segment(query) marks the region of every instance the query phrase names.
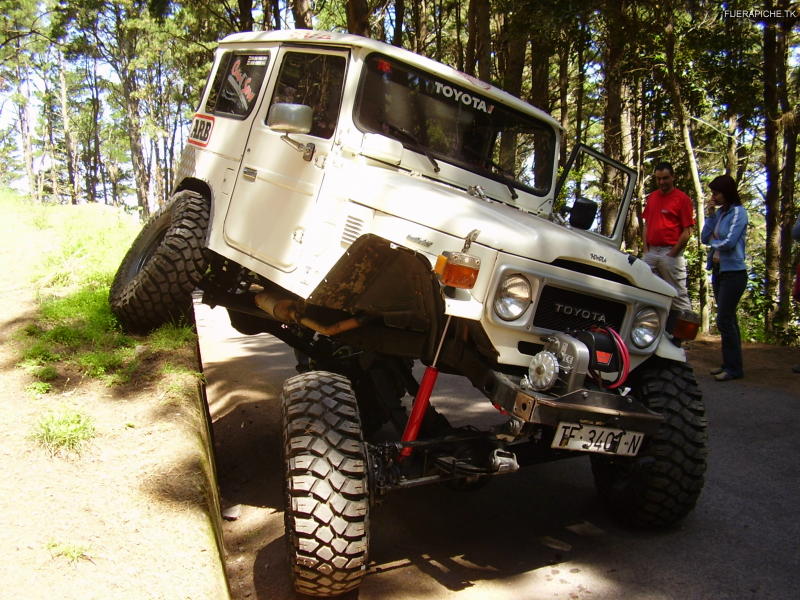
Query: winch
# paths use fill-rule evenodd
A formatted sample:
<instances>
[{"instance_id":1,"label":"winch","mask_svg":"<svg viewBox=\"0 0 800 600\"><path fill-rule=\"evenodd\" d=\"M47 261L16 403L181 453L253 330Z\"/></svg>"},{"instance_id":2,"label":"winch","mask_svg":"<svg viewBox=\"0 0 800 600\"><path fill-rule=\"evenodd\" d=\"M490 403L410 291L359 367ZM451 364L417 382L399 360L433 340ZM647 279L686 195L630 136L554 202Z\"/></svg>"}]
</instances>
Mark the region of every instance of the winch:
<instances>
[{"instance_id":1,"label":"winch","mask_svg":"<svg viewBox=\"0 0 800 600\"><path fill-rule=\"evenodd\" d=\"M527 375L522 382L522 387L541 392L552 390L562 395L583 387L585 379L588 375L601 387L612 389L621 385L627 376L629 365L628 351L618 333L609 327L594 327L585 330L555 333L546 337L543 349L532 358ZM614 382L607 382L601 378L601 373L619 373Z\"/></svg>"}]
</instances>

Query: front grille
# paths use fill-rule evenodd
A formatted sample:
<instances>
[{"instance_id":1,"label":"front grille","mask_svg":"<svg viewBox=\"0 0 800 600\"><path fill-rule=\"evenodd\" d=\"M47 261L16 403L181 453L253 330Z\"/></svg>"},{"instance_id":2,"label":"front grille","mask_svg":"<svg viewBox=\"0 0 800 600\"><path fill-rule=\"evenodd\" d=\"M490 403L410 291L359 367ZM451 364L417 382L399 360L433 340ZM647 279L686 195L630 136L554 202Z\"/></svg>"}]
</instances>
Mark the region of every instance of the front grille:
<instances>
[{"instance_id":1,"label":"front grille","mask_svg":"<svg viewBox=\"0 0 800 600\"><path fill-rule=\"evenodd\" d=\"M559 331L565 331L571 329L578 330L585 329L592 325L603 325L610 326L619 331L623 323L626 312L626 304L607 299L549 286L545 286L539 298L533 322L534 326Z\"/></svg>"},{"instance_id":2,"label":"front grille","mask_svg":"<svg viewBox=\"0 0 800 600\"><path fill-rule=\"evenodd\" d=\"M341 240L342 245L345 247L351 246L361 234L364 227L364 221L361 219L351 215L348 215L344 228Z\"/></svg>"}]
</instances>

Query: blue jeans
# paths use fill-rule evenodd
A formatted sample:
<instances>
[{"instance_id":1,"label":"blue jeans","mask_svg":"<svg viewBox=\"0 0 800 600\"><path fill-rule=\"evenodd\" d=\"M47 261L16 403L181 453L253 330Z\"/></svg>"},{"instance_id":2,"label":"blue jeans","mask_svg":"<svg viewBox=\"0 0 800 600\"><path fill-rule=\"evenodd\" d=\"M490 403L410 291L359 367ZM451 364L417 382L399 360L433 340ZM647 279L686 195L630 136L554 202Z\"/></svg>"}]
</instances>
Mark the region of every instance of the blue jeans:
<instances>
[{"instance_id":1,"label":"blue jeans","mask_svg":"<svg viewBox=\"0 0 800 600\"><path fill-rule=\"evenodd\" d=\"M735 377L740 377L744 376L740 332L737 319L737 306L746 287L747 279L747 274L746 270L720 272L716 264L712 271L712 287L717 306L717 318L716 323L721 336L722 356L722 367L726 372Z\"/></svg>"}]
</instances>

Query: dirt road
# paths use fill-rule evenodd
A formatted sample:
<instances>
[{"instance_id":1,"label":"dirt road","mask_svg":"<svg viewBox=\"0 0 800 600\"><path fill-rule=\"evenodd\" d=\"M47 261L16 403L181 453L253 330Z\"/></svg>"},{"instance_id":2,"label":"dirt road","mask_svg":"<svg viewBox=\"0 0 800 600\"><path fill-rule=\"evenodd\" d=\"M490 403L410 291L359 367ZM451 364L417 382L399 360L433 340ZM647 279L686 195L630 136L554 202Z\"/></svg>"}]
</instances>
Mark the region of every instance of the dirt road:
<instances>
[{"instance_id":1,"label":"dirt road","mask_svg":"<svg viewBox=\"0 0 800 600\"><path fill-rule=\"evenodd\" d=\"M749 345L744 352L749 375L742 382L718 384L707 373L720 359L717 340L696 341L689 350L707 403L711 435L708 480L697 508L679 529L655 534L621 529L598 505L587 459L582 458L543 465L496 478L482 490L462 494L437 485L397 492L371 512L371 563L360 592L347 597L363 600L454 599L642 599L731 598L783 599L793 597L800 582L800 555L797 550L799 527L795 517L800 478L794 441L800 403L800 376L788 372L791 362L800 362L800 353L767 346ZM225 506L240 505L241 517L224 525L233 598L293 599L285 564L278 396L283 380L294 373L294 361L286 345L266 335L243 337L231 329L222 308L202 314L201 335L215 435L220 486ZM452 410L455 398L473 397L469 418L492 418L493 408L459 380L444 378L437 386L434 404L445 413Z\"/></svg>"}]
</instances>

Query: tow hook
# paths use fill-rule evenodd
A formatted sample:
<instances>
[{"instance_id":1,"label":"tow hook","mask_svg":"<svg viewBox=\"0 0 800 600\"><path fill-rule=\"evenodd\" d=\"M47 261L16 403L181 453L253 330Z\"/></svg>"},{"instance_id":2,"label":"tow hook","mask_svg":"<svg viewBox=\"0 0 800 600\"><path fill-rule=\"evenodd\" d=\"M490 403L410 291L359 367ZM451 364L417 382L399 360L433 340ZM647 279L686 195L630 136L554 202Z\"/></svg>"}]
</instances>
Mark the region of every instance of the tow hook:
<instances>
[{"instance_id":1,"label":"tow hook","mask_svg":"<svg viewBox=\"0 0 800 600\"><path fill-rule=\"evenodd\" d=\"M506 450L499 448L497 448L492 451L490 461L490 467L492 471L499 474L516 472L520 468L515 454Z\"/></svg>"}]
</instances>

